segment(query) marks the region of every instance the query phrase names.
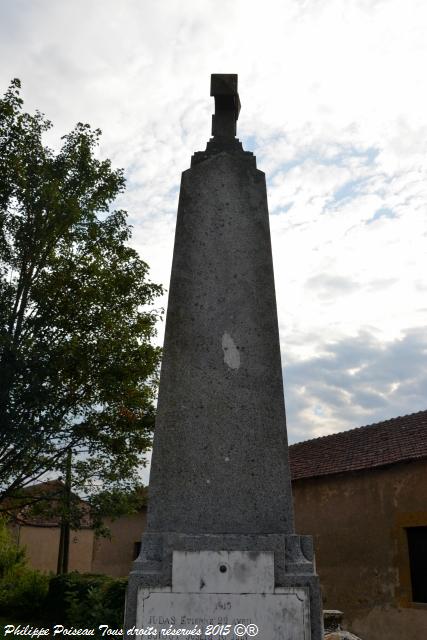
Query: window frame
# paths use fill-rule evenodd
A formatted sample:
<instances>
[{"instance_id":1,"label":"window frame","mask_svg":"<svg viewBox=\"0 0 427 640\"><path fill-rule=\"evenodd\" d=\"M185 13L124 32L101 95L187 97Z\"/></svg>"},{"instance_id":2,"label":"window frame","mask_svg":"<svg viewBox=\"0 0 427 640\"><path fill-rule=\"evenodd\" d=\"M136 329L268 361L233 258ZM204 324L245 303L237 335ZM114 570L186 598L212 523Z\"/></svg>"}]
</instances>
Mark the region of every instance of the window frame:
<instances>
[{"instance_id":1,"label":"window frame","mask_svg":"<svg viewBox=\"0 0 427 640\"><path fill-rule=\"evenodd\" d=\"M427 610L427 603L413 601L412 596L412 587L407 528L423 527L427 527L427 511L418 512L411 512L401 513L396 516L394 538L397 539L397 554L396 561L398 573L398 583L396 591L397 599L397 605L402 608L410 608Z\"/></svg>"}]
</instances>

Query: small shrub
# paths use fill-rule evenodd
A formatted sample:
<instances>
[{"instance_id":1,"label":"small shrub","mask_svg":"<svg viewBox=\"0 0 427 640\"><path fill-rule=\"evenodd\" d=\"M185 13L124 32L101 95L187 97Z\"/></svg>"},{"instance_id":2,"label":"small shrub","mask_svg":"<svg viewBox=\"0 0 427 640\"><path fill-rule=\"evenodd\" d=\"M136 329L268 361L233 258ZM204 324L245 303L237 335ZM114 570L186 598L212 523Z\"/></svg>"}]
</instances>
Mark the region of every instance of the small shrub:
<instances>
[{"instance_id":1,"label":"small shrub","mask_svg":"<svg viewBox=\"0 0 427 640\"><path fill-rule=\"evenodd\" d=\"M67 574L62 574L52 577L49 584L49 588L46 606L46 614L51 623L65 624L74 624L70 617L70 603L76 603L72 608L72 612L76 614L76 608L79 604L83 607L88 597L88 593L91 588L99 587L102 584L111 580L108 576L95 574L81 574L77 572L71 572Z\"/></svg>"},{"instance_id":2,"label":"small shrub","mask_svg":"<svg viewBox=\"0 0 427 640\"><path fill-rule=\"evenodd\" d=\"M103 616L104 612L102 587L98 586L90 586L87 592L84 599L80 599L76 592L70 592L66 593L67 614L67 623L76 627L92 627L96 629L99 625L103 623Z\"/></svg>"},{"instance_id":3,"label":"small shrub","mask_svg":"<svg viewBox=\"0 0 427 640\"><path fill-rule=\"evenodd\" d=\"M78 627L91 627L96 629L100 624L107 624L111 627L120 628L123 623L125 592L127 580L122 578L118 579L103 575L89 574L80 574L76 572L53 577L50 581L46 609L49 622L53 624L58 623Z\"/></svg>"},{"instance_id":4,"label":"small shrub","mask_svg":"<svg viewBox=\"0 0 427 640\"><path fill-rule=\"evenodd\" d=\"M108 625L113 628L122 628L124 617L124 607L126 591L128 580L127 578L119 578L117 579L113 579L110 584L104 586L104 595L103 599L104 609L103 613L104 617L102 623Z\"/></svg>"},{"instance_id":5,"label":"small shrub","mask_svg":"<svg viewBox=\"0 0 427 640\"><path fill-rule=\"evenodd\" d=\"M4 518L0 518L0 615L15 616L20 619L27 620L39 615L44 605L48 590L49 576L26 567L25 549L18 546L11 535Z\"/></svg>"},{"instance_id":6,"label":"small shrub","mask_svg":"<svg viewBox=\"0 0 427 640\"><path fill-rule=\"evenodd\" d=\"M4 615L11 615L23 620L30 620L35 617L39 617L44 607L49 585L49 576L38 571L30 569L26 567L20 567L10 572L0 582L0 613Z\"/></svg>"},{"instance_id":7,"label":"small shrub","mask_svg":"<svg viewBox=\"0 0 427 640\"><path fill-rule=\"evenodd\" d=\"M7 576L7 574L17 568L25 565L25 549L18 546L14 540L7 525L7 520L2 516L0 516L0 580Z\"/></svg>"}]
</instances>

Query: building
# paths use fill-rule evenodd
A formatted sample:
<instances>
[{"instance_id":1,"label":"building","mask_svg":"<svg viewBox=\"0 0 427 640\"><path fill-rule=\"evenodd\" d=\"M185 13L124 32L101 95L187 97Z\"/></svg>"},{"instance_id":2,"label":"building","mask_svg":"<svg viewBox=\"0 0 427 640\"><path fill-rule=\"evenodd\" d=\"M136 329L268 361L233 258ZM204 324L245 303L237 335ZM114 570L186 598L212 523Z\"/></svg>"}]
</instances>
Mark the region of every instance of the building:
<instances>
[{"instance_id":1,"label":"building","mask_svg":"<svg viewBox=\"0 0 427 640\"><path fill-rule=\"evenodd\" d=\"M53 480L29 486L25 490L25 494L35 502L18 509L11 506L9 514L11 518L11 529L18 544L26 548L26 554L30 564L33 568L47 572L56 572L57 568L60 540L61 517L58 513L58 503L63 499L64 485L61 480ZM87 572L91 571L94 537L85 503L76 496L73 497L78 500L83 513L81 528L77 531L72 531L70 537L69 562L69 569L81 572Z\"/></svg>"},{"instance_id":2,"label":"building","mask_svg":"<svg viewBox=\"0 0 427 640\"><path fill-rule=\"evenodd\" d=\"M338 609L344 612L345 627L365 640L420 640L427 637L427 410L409 415L290 446L290 457L297 530L314 535L317 566L322 588L325 609Z\"/></svg>"},{"instance_id":3,"label":"building","mask_svg":"<svg viewBox=\"0 0 427 640\"><path fill-rule=\"evenodd\" d=\"M116 520L106 519L105 524L110 531L111 537L96 537L93 530L87 504L73 494L73 499L78 501L82 513L81 528L70 531L69 562L69 571L77 571L83 573L102 573L114 576L126 576L133 560L138 556L141 532L145 527L146 507L142 507L139 513L121 517ZM9 514L12 518L10 527L18 544L26 548L26 553L30 566L41 571L56 573L59 553L61 519L58 514L57 503L63 496L64 484L58 480L40 483L27 488L26 493L31 493L33 498L44 497L40 510L31 505L17 510L11 510Z\"/></svg>"},{"instance_id":4,"label":"building","mask_svg":"<svg viewBox=\"0 0 427 640\"><path fill-rule=\"evenodd\" d=\"M297 531L314 536L318 575L321 582L325 609L338 609L344 612L344 626L365 640L420 640L427 637L427 410L409 415L296 444L289 447ZM133 559L137 556L142 532L146 525L146 507L139 513L108 522L112 537L96 539L88 527L71 534L70 569L127 577ZM55 571L59 544L59 522L26 520L22 518L17 533L21 545L25 543L31 564L38 569Z\"/></svg>"}]
</instances>

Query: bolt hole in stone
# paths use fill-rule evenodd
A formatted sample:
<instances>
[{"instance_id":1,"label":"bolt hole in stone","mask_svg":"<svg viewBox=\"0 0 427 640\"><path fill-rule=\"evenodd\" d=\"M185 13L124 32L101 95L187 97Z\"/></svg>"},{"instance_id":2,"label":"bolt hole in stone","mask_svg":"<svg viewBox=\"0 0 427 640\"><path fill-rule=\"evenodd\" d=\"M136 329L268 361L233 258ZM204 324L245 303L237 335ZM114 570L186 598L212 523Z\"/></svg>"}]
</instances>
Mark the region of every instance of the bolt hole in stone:
<instances>
[{"instance_id":1,"label":"bolt hole in stone","mask_svg":"<svg viewBox=\"0 0 427 640\"><path fill-rule=\"evenodd\" d=\"M222 574L223 573L227 572L227 566L223 564L219 566L219 570Z\"/></svg>"}]
</instances>

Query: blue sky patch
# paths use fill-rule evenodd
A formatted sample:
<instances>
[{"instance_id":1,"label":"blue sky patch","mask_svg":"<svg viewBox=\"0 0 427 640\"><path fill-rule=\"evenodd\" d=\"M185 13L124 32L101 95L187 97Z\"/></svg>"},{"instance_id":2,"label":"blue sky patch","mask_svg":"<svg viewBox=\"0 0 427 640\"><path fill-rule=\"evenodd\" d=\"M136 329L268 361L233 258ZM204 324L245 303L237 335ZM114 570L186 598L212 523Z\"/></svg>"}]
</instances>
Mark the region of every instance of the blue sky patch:
<instances>
[{"instance_id":1,"label":"blue sky patch","mask_svg":"<svg viewBox=\"0 0 427 640\"><path fill-rule=\"evenodd\" d=\"M382 207L375 212L372 218L369 219L366 223L366 224L370 224L377 220L381 218L396 218L396 216L395 212L391 209L386 207Z\"/></svg>"}]
</instances>

